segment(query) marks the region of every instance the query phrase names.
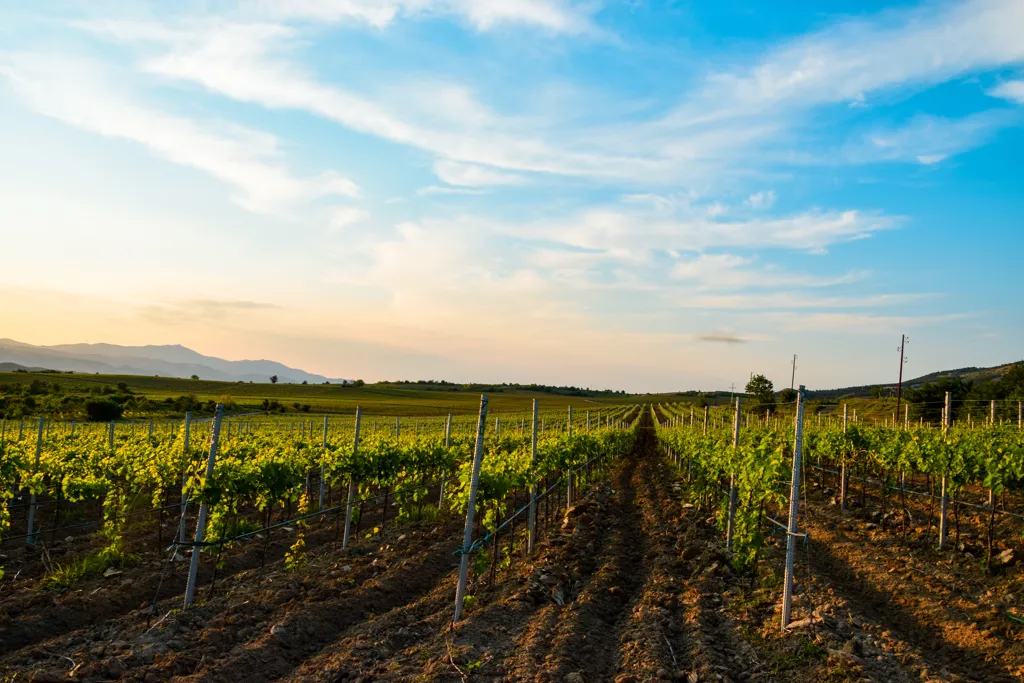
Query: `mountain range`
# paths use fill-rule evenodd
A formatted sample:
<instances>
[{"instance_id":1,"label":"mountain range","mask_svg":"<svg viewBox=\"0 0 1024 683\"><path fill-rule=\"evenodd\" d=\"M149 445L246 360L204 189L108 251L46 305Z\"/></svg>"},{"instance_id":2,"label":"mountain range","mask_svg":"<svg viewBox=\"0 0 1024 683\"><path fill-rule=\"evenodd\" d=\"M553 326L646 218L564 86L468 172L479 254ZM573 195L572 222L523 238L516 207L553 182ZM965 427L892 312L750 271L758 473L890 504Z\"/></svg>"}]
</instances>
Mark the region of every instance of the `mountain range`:
<instances>
[{"instance_id":1,"label":"mountain range","mask_svg":"<svg viewBox=\"0 0 1024 683\"><path fill-rule=\"evenodd\" d=\"M48 346L38 346L0 338L0 372L11 372L19 369L69 371L81 373L91 373L189 378L194 375L207 380L256 382L266 383L276 374L280 383L346 383L345 379L329 378L267 360L248 360L232 361L201 354L181 345L124 346L109 344L67 344Z\"/></svg>"}]
</instances>

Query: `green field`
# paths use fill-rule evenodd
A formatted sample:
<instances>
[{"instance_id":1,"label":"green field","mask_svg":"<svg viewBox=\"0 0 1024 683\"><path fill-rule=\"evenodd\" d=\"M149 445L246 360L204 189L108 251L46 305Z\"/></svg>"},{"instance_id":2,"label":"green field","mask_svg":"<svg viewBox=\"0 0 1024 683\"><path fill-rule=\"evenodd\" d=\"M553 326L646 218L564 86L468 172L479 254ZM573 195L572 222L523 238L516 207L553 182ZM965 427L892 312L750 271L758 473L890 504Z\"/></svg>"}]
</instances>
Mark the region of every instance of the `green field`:
<instances>
[{"instance_id":1,"label":"green field","mask_svg":"<svg viewBox=\"0 0 1024 683\"><path fill-rule=\"evenodd\" d=\"M386 383L358 386L249 383L123 375L97 375L45 372L0 373L0 414L17 417L15 408L21 407L23 414L43 414L75 419L85 401L96 396L128 399L125 417L179 417L182 396L202 404L225 403L235 412L257 411L276 401L277 413L352 414L358 405L366 414L415 416L467 415L478 411L480 393L488 393L491 413L522 413L530 410L533 399L539 399L542 411L560 410L572 406L576 411L599 410L615 406L642 404L712 404L717 414L727 410L731 396L722 393L702 396L694 392L655 394L614 394L595 392L582 396L497 385L441 385ZM876 420L891 418L896 403L890 399L853 398L846 400L810 400L807 410L812 414L841 414L844 401L863 419ZM792 413L792 406L779 406L781 414ZM746 409L753 407L748 399Z\"/></svg>"},{"instance_id":2,"label":"green field","mask_svg":"<svg viewBox=\"0 0 1024 683\"><path fill-rule=\"evenodd\" d=\"M162 407L166 400L189 395L204 403L211 401L232 404L239 410L260 410L264 401L277 401L287 412L332 413L352 413L358 405L367 413L381 415L435 416L449 414L468 414L477 412L481 392L488 394L491 413L523 412L529 410L533 399L539 399L544 410L573 406L574 410L598 410L605 407L651 402L650 396L610 395L576 396L490 385L447 386L380 384L359 386L334 385L264 384L121 375L85 375L81 374L16 372L0 374L0 393L23 393L34 381L41 390L37 395L40 407L46 413L44 403L69 402L67 398L89 396L109 392L128 393L154 402L153 412L167 412ZM674 400L667 395L664 400Z\"/></svg>"}]
</instances>

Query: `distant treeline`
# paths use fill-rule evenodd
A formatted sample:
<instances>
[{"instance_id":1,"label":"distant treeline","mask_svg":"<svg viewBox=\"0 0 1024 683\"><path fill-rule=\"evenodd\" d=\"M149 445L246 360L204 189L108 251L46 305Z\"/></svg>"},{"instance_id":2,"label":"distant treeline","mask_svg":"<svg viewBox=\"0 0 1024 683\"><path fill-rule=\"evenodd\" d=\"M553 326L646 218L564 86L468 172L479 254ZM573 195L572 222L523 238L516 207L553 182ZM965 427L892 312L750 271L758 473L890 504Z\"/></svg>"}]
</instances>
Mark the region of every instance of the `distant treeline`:
<instances>
[{"instance_id":1,"label":"distant treeline","mask_svg":"<svg viewBox=\"0 0 1024 683\"><path fill-rule=\"evenodd\" d=\"M579 397L611 397L628 395L624 390L597 390L572 386L557 386L537 384L502 383L498 384L464 383L456 383L443 380L401 380L397 381L382 382L378 384L408 387L410 386L427 390L450 391L466 391L492 393L499 393L506 390L531 391L559 395Z\"/></svg>"}]
</instances>

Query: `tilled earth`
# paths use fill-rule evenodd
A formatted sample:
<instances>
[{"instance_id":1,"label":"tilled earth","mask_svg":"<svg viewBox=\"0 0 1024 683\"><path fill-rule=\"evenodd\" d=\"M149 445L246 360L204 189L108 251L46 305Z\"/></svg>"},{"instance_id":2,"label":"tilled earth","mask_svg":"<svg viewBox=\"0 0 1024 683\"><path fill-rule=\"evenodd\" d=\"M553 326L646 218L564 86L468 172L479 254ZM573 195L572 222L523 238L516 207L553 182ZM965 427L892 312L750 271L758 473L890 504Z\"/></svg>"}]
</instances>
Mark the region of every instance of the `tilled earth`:
<instances>
[{"instance_id":1,"label":"tilled earth","mask_svg":"<svg viewBox=\"0 0 1024 683\"><path fill-rule=\"evenodd\" d=\"M806 517L811 542L798 553L795 628L783 633L779 627L782 564L781 536L770 540L755 575L734 575L711 513L684 503L685 488L657 447L652 420L645 414L635 452L611 466L571 509L542 519L538 548L527 558L521 529L510 554L506 535L492 582L489 551L473 574L465 619L451 626L461 523L453 518L386 529L344 551L333 547L329 530L309 530L307 539L323 537L302 569L286 569L278 560L261 570L242 552L218 581L217 592L186 611L177 610L183 588L175 579L165 582L155 612L149 603L161 571L159 562L85 584L76 592L24 591L0 599L0 680L15 681L360 681L553 681L569 683L663 681L1013 681L1024 676L1021 625L1007 617L1024 588L1012 567L985 579L958 555L941 555L871 526L864 512L842 516L813 490Z\"/></svg>"}]
</instances>

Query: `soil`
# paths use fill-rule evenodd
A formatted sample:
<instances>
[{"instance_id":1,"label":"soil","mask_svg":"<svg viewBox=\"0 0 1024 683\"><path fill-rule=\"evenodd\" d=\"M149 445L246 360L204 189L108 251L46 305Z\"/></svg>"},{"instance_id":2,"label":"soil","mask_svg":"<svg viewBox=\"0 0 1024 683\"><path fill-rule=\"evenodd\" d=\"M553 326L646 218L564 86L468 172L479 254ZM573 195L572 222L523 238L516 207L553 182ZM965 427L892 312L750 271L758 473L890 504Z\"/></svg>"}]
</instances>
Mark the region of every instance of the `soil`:
<instances>
[{"instance_id":1,"label":"soil","mask_svg":"<svg viewBox=\"0 0 1024 683\"><path fill-rule=\"evenodd\" d=\"M264 559L261 541L230 549L211 597L212 562L206 559L197 604L181 611L184 563L164 563L156 553L119 575L86 582L71 592L58 593L25 579L0 599L0 681L193 681L261 683L265 681L541 681L570 683L664 681L1011 681L1024 679L1024 624L1015 620L1024 582L1011 560L994 575L984 574L984 520L964 512L959 545L937 551L927 524L927 499L909 504L913 524L878 523L882 502L866 496L866 505L840 513L824 480L813 475L799 521L810 540L798 549L794 625L786 632L779 627L784 535L771 536L754 573L736 574L712 512L688 505L685 484L658 445L649 412L642 417L635 451L607 467L566 511L561 496L541 504L537 547L527 555L525 525L499 539L493 572L490 547L474 562L463 621L451 624L462 522L449 514L432 522L392 525L343 549L334 545L333 519L279 534ZM309 548L304 566L288 568L281 558L301 530ZM999 550L1014 551L1011 520L1001 520Z\"/></svg>"}]
</instances>

